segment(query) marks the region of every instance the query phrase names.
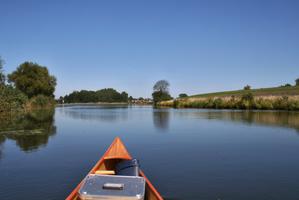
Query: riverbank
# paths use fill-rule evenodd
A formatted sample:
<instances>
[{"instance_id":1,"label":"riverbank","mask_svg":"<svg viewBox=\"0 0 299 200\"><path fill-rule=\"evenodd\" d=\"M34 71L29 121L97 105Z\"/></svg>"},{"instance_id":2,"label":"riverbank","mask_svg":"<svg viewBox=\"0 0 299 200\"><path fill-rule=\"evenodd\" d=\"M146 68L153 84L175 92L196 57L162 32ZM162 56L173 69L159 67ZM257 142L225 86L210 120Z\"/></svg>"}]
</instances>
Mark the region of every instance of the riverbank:
<instances>
[{"instance_id":1,"label":"riverbank","mask_svg":"<svg viewBox=\"0 0 299 200\"><path fill-rule=\"evenodd\" d=\"M25 112L30 112L37 109L50 109L55 107L55 102L53 97L51 97L39 94L30 98L25 94L19 90L10 86L0 86L0 115L5 115L13 113Z\"/></svg>"},{"instance_id":2,"label":"riverbank","mask_svg":"<svg viewBox=\"0 0 299 200\"><path fill-rule=\"evenodd\" d=\"M219 92L202 94L194 95L188 97L182 98L178 98L173 100L157 102L157 106L163 107L186 108L201 108L224 109L245 109L268 110L299 110L299 86L289 86L284 86L268 88L250 89L250 86L245 86L243 90L239 90Z\"/></svg>"},{"instance_id":3,"label":"riverbank","mask_svg":"<svg viewBox=\"0 0 299 200\"><path fill-rule=\"evenodd\" d=\"M286 110L295 111L299 110L299 95L279 96L254 96L249 91L241 96L229 96L231 97L226 96L218 97L219 96L211 97L194 97L184 98L166 101L159 102L157 105L161 107L188 108L202 108L225 109L245 109L268 110Z\"/></svg>"},{"instance_id":4,"label":"riverbank","mask_svg":"<svg viewBox=\"0 0 299 200\"><path fill-rule=\"evenodd\" d=\"M56 107L69 106L87 105L128 105L128 103L126 102L94 102L96 103L91 102L89 103L68 103L60 104L56 104Z\"/></svg>"}]
</instances>

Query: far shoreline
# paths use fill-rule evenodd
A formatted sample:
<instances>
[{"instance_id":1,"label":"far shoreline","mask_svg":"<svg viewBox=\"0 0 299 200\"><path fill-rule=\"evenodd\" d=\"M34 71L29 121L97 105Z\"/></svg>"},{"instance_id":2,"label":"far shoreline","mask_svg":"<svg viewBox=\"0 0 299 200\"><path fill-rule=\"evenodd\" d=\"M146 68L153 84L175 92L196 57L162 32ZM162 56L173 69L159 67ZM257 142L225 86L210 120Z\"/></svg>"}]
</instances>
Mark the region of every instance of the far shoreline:
<instances>
[{"instance_id":1,"label":"far shoreline","mask_svg":"<svg viewBox=\"0 0 299 200\"><path fill-rule=\"evenodd\" d=\"M146 106L151 105L153 104L147 104L137 103L121 102L89 102L87 103L62 103L64 104L58 103L57 102L56 107L68 106L89 105L148 105Z\"/></svg>"},{"instance_id":2,"label":"far shoreline","mask_svg":"<svg viewBox=\"0 0 299 200\"><path fill-rule=\"evenodd\" d=\"M90 102L86 103L66 103L60 104L62 103L57 103L56 106L72 105L127 105L130 103L124 102Z\"/></svg>"}]
</instances>

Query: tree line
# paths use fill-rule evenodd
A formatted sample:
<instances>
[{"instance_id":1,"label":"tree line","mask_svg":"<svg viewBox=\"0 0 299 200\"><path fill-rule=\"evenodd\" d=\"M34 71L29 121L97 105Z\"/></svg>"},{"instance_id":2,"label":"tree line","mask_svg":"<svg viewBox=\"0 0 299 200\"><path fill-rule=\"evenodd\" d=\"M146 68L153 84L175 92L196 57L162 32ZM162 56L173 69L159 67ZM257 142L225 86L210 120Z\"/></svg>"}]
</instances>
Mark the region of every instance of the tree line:
<instances>
[{"instance_id":1,"label":"tree line","mask_svg":"<svg viewBox=\"0 0 299 200\"><path fill-rule=\"evenodd\" d=\"M60 98L60 101L64 100L64 103L87 103L106 102L110 102L108 103L115 102L128 102L128 95L125 91L121 92L121 93L112 88L106 88L101 90L93 91L83 90L79 91L75 91L65 96Z\"/></svg>"}]
</instances>

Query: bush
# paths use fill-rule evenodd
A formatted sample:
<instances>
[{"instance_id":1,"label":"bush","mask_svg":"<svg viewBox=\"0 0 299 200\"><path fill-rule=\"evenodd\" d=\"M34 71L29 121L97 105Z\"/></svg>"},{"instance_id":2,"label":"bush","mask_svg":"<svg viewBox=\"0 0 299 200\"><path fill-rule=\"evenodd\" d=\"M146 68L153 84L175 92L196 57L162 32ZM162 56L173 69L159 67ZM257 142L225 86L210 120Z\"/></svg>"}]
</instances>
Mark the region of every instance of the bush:
<instances>
[{"instance_id":1,"label":"bush","mask_svg":"<svg viewBox=\"0 0 299 200\"><path fill-rule=\"evenodd\" d=\"M227 104L226 108L231 108L229 109L237 108L238 102L236 98L234 97L236 96L231 96L230 100L227 102Z\"/></svg>"},{"instance_id":2,"label":"bush","mask_svg":"<svg viewBox=\"0 0 299 200\"><path fill-rule=\"evenodd\" d=\"M183 98L188 97L188 95L184 93L180 93L182 94L179 94L179 98Z\"/></svg>"},{"instance_id":3,"label":"bush","mask_svg":"<svg viewBox=\"0 0 299 200\"><path fill-rule=\"evenodd\" d=\"M253 101L254 99L253 94L250 92L243 94L241 98L242 101Z\"/></svg>"},{"instance_id":4,"label":"bush","mask_svg":"<svg viewBox=\"0 0 299 200\"><path fill-rule=\"evenodd\" d=\"M244 90L250 90L251 88L251 86L250 85L246 85L244 88Z\"/></svg>"},{"instance_id":5,"label":"bush","mask_svg":"<svg viewBox=\"0 0 299 200\"><path fill-rule=\"evenodd\" d=\"M261 99L260 103L261 109L270 110L274 108L271 100L265 99Z\"/></svg>"},{"instance_id":6,"label":"bush","mask_svg":"<svg viewBox=\"0 0 299 200\"><path fill-rule=\"evenodd\" d=\"M153 100L156 105L157 102L171 100L172 98L168 92L158 91L156 91L152 93Z\"/></svg>"},{"instance_id":7,"label":"bush","mask_svg":"<svg viewBox=\"0 0 299 200\"><path fill-rule=\"evenodd\" d=\"M20 91L16 89L11 86L0 86L0 113L3 112L21 111L22 110L24 109L24 106L28 99L27 96Z\"/></svg>"},{"instance_id":8,"label":"bush","mask_svg":"<svg viewBox=\"0 0 299 200\"><path fill-rule=\"evenodd\" d=\"M173 107L175 108L179 108L179 101L178 100L174 100L173 103Z\"/></svg>"},{"instance_id":9,"label":"bush","mask_svg":"<svg viewBox=\"0 0 299 200\"><path fill-rule=\"evenodd\" d=\"M42 108L53 107L55 104L55 100L51 97L46 96L42 95L39 95L32 97L27 104L26 108L27 107L29 109L38 109Z\"/></svg>"},{"instance_id":10,"label":"bush","mask_svg":"<svg viewBox=\"0 0 299 200\"><path fill-rule=\"evenodd\" d=\"M274 108L277 109L284 110L288 110L289 104L288 106L289 102L288 97L286 96L283 97L274 101L273 104Z\"/></svg>"},{"instance_id":11,"label":"bush","mask_svg":"<svg viewBox=\"0 0 299 200\"><path fill-rule=\"evenodd\" d=\"M213 103L214 104L213 107L217 109L219 109L224 108L224 104L222 99L220 98L216 98Z\"/></svg>"}]
</instances>

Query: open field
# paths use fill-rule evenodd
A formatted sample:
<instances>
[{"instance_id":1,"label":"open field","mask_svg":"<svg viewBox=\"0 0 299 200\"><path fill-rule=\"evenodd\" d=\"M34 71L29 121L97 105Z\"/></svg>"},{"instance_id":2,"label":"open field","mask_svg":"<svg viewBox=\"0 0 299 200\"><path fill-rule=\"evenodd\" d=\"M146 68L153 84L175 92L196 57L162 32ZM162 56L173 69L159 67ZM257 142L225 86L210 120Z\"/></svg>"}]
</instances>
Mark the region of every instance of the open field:
<instances>
[{"instance_id":1,"label":"open field","mask_svg":"<svg viewBox=\"0 0 299 200\"><path fill-rule=\"evenodd\" d=\"M186 98L200 97L207 98L222 97L241 96L244 94L248 93L249 91L255 96L290 96L299 95L299 86L291 86L287 87L281 87L265 88L246 90L240 90L228 91L220 92L210 93L194 95Z\"/></svg>"}]
</instances>

